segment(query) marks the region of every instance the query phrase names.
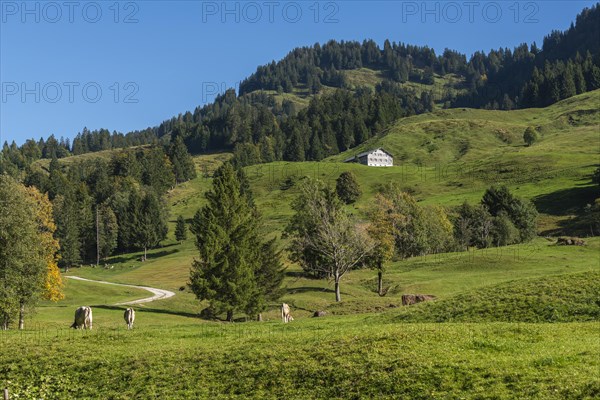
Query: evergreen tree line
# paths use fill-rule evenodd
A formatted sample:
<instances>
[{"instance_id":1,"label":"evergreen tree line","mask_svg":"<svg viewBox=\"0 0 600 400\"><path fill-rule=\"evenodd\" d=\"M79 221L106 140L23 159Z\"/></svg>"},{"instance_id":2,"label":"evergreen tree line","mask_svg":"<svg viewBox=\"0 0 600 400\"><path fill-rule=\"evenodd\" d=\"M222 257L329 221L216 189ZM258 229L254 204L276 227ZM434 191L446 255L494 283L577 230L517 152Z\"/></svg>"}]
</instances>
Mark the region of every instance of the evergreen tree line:
<instances>
[{"instance_id":1,"label":"evergreen tree line","mask_svg":"<svg viewBox=\"0 0 600 400\"><path fill-rule=\"evenodd\" d=\"M171 144L166 147L156 145L142 148L133 148L114 153L109 160L99 157L63 165L56 157L52 159L47 171L35 164L29 167L24 174L24 184L37 188L48 195L53 205L53 216L57 226L56 235L60 243L60 265L66 268L85 262L96 262L98 257L103 259L117 252L143 250L146 258L146 250L157 246L166 238L168 217L164 199L166 192L178 183L193 179L196 175L193 162L181 137L173 137Z\"/></svg>"},{"instance_id":2,"label":"evergreen tree line","mask_svg":"<svg viewBox=\"0 0 600 400\"><path fill-rule=\"evenodd\" d=\"M154 129L150 128L140 131L135 131L125 134L113 131L112 135L108 130L104 129L91 131L84 127L83 131L77 134L72 143L71 154L76 155L99 151L130 147L154 143L159 140Z\"/></svg>"},{"instance_id":3,"label":"evergreen tree line","mask_svg":"<svg viewBox=\"0 0 600 400\"><path fill-rule=\"evenodd\" d=\"M383 72L386 78L401 83L409 81L430 84L434 84L434 74L456 74L466 79L464 83L454 89L466 89L466 93L457 96L451 91L442 98L450 107L467 107L495 109L506 109L545 106L578 93L596 89L600 87L600 6L595 5L584 10L576 17L576 23L564 32L554 31L545 37L541 50L536 44L522 44L513 50L503 48L486 53L479 51L474 53L468 61L466 56L447 48L439 57L433 49L386 41L381 49L372 39L359 42L341 42L331 41L323 45L295 49L280 61L259 67L255 73L241 83L240 90L241 95L258 90L275 90L279 92L291 92L298 87L308 88L312 93L318 93L322 85L342 88L347 86L342 71L367 67Z\"/></svg>"},{"instance_id":4,"label":"evergreen tree line","mask_svg":"<svg viewBox=\"0 0 600 400\"><path fill-rule=\"evenodd\" d=\"M367 67L372 69L385 71L385 77L396 82L404 82L408 81L430 83L434 71L441 74L459 72L466 66L466 57L448 49L442 56L436 56L434 50L426 46L414 46L386 40L382 49L372 40L365 40L361 43L354 41L338 41L332 40L321 46L318 42L311 47L295 48L281 61L258 67L257 71L240 84L240 95L259 90L272 90L281 93L292 93L295 87L303 86L314 94L319 93L323 85L340 88L347 87L347 82L342 70L352 70Z\"/></svg>"},{"instance_id":5,"label":"evergreen tree line","mask_svg":"<svg viewBox=\"0 0 600 400\"><path fill-rule=\"evenodd\" d=\"M275 160L317 160L355 146L382 130L393 119L431 110L433 94L426 91L420 95L393 84L411 81L431 85L434 81L434 74L455 74L465 79L444 92L442 100L447 107L467 107L510 110L514 108L546 106L573 95L600 88L600 5L582 11L570 28L563 32L555 31L545 37L541 49L535 44L474 53L469 60L458 52L447 49L439 56L430 48L385 41L382 49L372 40L329 43L294 49L282 60L258 68L256 72L241 83L238 96L232 88L217 97L215 101L162 122L159 126L123 134L102 129L94 131L84 129L72 142L51 136L46 140L29 140L19 148L15 143L5 143L1 152L0 169L14 175L38 158L60 158L75 154L169 141L170 136L182 136L190 152L198 152L235 149L242 165ZM373 93L359 87L349 92L343 71L366 67L382 72L385 79ZM311 101L308 110L299 111L289 99L279 103L274 96L259 90L290 92L299 87L318 93L323 85L338 88Z\"/></svg>"},{"instance_id":6,"label":"evergreen tree line","mask_svg":"<svg viewBox=\"0 0 600 400\"><path fill-rule=\"evenodd\" d=\"M339 90L330 95L313 98L308 106L296 115L286 119L278 126L274 118L272 129L254 131L256 135L249 140L238 142L234 147L235 160L242 166L279 160L296 161L319 161L324 158L352 148L382 132L397 118L429 111L434 107L430 93L425 92L418 97L412 90L402 88L391 82L385 82L377 86L374 92L369 89L363 89L355 92Z\"/></svg>"},{"instance_id":7,"label":"evergreen tree line","mask_svg":"<svg viewBox=\"0 0 600 400\"><path fill-rule=\"evenodd\" d=\"M136 131L124 134L115 131L111 134L108 130L104 129L91 131L84 127L82 132L78 133L71 144L71 139L62 137L58 141L54 135L50 135L47 139L41 138L37 141L29 139L19 148L14 141L10 145L5 141L2 150L3 158L12 164L12 169L24 169L33 162L40 159L64 158L73 155L78 155L93 152L150 144L155 144L160 142L155 129L150 128L142 131Z\"/></svg>"},{"instance_id":8,"label":"evergreen tree line","mask_svg":"<svg viewBox=\"0 0 600 400\"><path fill-rule=\"evenodd\" d=\"M466 71L468 94L452 99L452 105L456 107L465 107L503 109L546 106L560 100L581 92L600 88L600 47L598 39L600 35L600 7L597 3L593 7L584 9L576 18L576 23L564 32L554 31L545 37L541 49L534 43L529 46L524 43L513 50L507 49L494 50L487 54L476 52L469 61ZM570 85L575 80L575 91Z\"/></svg>"}]
</instances>

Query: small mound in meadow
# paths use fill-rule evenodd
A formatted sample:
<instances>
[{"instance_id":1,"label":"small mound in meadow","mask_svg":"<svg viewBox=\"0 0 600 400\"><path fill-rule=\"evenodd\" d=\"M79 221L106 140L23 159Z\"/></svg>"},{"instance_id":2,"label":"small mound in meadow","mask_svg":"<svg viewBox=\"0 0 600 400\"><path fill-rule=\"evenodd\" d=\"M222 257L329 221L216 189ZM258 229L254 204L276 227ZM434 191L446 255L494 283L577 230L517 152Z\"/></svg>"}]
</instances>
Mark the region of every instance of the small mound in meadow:
<instances>
[{"instance_id":1,"label":"small mound in meadow","mask_svg":"<svg viewBox=\"0 0 600 400\"><path fill-rule=\"evenodd\" d=\"M394 317L394 321L413 322L572 322L600 321L600 271L590 271L583 273L559 275L536 279L513 281L476 290L434 302L415 305L401 309L399 314Z\"/></svg>"}]
</instances>

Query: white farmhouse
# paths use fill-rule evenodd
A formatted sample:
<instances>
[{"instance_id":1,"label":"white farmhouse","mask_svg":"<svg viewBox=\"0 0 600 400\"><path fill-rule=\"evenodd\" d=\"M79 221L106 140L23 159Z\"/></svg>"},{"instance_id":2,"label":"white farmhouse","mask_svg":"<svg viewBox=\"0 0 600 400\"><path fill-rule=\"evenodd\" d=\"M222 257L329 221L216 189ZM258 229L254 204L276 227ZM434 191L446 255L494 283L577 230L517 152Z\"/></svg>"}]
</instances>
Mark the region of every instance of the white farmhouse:
<instances>
[{"instance_id":1,"label":"white farmhouse","mask_svg":"<svg viewBox=\"0 0 600 400\"><path fill-rule=\"evenodd\" d=\"M378 167L389 167L393 166L393 156L382 148L375 149L358 154L355 156L347 159L343 162L357 162L364 165Z\"/></svg>"}]
</instances>

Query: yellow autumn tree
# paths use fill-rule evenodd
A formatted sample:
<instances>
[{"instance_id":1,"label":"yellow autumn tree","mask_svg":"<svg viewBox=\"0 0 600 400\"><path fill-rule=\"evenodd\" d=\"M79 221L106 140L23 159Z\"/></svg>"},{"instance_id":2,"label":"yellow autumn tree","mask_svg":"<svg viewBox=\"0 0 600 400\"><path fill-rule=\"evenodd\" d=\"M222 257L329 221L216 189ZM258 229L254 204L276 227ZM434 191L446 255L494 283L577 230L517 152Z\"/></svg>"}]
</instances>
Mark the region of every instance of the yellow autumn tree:
<instances>
[{"instance_id":1,"label":"yellow autumn tree","mask_svg":"<svg viewBox=\"0 0 600 400\"><path fill-rule=\"evenodd\" d=\"M55 302L64 299L62 278L57 264L59 259L58 250L60 249L58 240L53 237L56 230L56 226L53 218L52 205L48 198L47 194L41 194L37 188L29 186L26 190L28 195L34 202L36 206L36 213L35 217L38 228L41 246L42 256L46 264L46 273L42 295L44 299L50 300Z\"/></svg>"}]
</instances>

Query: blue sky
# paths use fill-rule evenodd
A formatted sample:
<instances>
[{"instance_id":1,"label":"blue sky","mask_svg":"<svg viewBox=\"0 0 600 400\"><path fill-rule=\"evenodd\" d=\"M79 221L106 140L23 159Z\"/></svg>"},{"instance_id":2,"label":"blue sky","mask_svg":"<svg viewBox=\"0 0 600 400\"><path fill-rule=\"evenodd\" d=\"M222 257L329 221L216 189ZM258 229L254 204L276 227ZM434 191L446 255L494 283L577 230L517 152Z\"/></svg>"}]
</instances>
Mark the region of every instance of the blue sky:
<instances>
[{"instance_id":1,"label":"blue sky","mask_svg":"<svg viewBox=\"0 0 600 400\"><path fill-rule=\"evenodd\" d=\"M469 55L475 51L503 47L513 48L521 43L535 41L541 46L543 37L553 29L565 30L583 8L593 5L595 1L481 1L432 2L412 1L264 1L251 2L193 1L163 1L29 2L0 0L0 142L16 140L21 145L27 138L54 135L72 138L86 126L90 129L104 128L124 132L156 125L164 120L213 100L217 88L234 87L260 65L282 58L293 48L331 40L361 40L368 38L382 44L385 39L433 47L439 54L447 47Z\"/></svg>"}]
</instances>

